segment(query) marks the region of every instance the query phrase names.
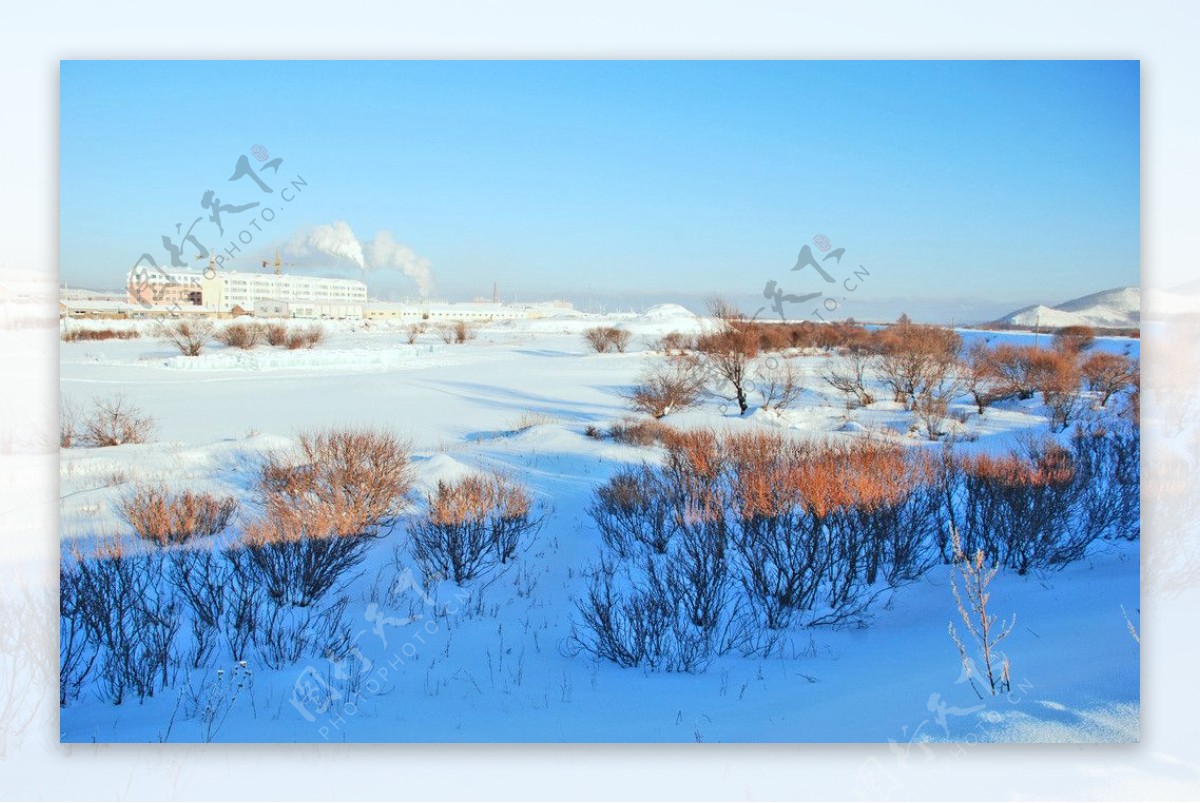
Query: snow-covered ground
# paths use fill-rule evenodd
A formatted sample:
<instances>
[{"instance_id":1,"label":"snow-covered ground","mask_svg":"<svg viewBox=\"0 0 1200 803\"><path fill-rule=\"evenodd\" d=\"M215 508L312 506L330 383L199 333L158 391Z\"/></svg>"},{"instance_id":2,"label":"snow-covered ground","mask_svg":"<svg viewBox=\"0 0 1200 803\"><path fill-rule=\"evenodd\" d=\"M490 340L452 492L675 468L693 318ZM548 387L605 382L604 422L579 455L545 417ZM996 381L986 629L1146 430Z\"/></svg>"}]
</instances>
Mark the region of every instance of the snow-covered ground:
<instances>
[{"instance_id":1,"label":"snow-covered ground","mask_svg":"<svg viewBox=\"0 0 1200 803\"><path fill-rule=\"evenodd\" d=\"M357 636L352 660L362 674L356 692L348 689L340 667L315 658L277 671L250 665L249 681L229 659L182 675L179 684L149 700L113 706L88 691L61 710L62 741L644 741L895 741L900 750L922 740L1131 741L1138 739L1139 647L1129 630L1139 622L1139 543L1096 543L1085 559L1057 572L1020 577L1003 571L994 582L992 603L1003 616L1016 614L1017 627L1005 646L1013 666L1013 691L981 701L966 682L946 625L957 615L944 566L894 593L864 629L793 629L781 651L769 658L724 655L699 674L652 673L596 661L570 645L575 600L586 589L583 571L598 555L601 539L586 512L595 488L621 467L648 459L652 450L589 438L584 429L612 424L630 413L621 395L648 362L647 342L672 330L697 331L706 324L680 307L662 306L640 316L606 319L635 333L628 354L590 354L579 333L605 319L577 316L489 324L467 345L446 345L431 331L409 346L399 325L329 324L329 340L313 351L235 350L212 344L200 358L181 358L156 338L61 343L61 394L75 405L118 393L155 419L154 438L147 444L61 451L61 522L63 539L83 546L98 537L125 533L112 505L136 483L151 480L235 495L248 507L255 468L263 453L290 445L300 432L335 426L375 426L396 432L412 442L420 492L475 468L500 469L522 480L535 495L545 524L509 570L461 588L442 582L429 601L413 590L404 606L381 611L378 594L410 568L402 525L375 544L347 593ZM939 448L909 433L913 416L889 401L851 412L819 378L828 356L795 357L806 380L805 398L794 411L733 416L713 401L667 420L679 426L770 427L818 437L851 438L874 432L917 448ZM968 419L965 449L996 451L1048 428L1043 409L1035 401L1009 404ZM332 689L330 706L318 710L294 703L294 689L307 682ZM963 331L964 339L1031 343L1031 334ZM1100 339L1096 347L1138 356L1138 340ZM206 700L218 718L195 715L195 700Z\"/></svg>"}]
</instances>

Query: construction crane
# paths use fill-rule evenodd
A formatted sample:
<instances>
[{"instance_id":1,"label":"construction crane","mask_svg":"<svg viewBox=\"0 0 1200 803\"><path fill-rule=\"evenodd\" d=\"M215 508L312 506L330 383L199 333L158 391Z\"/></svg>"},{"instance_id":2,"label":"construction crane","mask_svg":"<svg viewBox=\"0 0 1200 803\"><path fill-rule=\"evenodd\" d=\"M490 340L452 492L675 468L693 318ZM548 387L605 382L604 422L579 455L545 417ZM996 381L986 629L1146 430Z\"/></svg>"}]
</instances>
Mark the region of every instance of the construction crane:
<instances>
[{"instance_id":1,"label":"construction crane","mask_svg":"<svg viewBox=\"0 0 1200 803\"><path fill-rule=\"evenodd\" d=\"M206 276L210 274L215 277L217 272L218 265L216 259L216 253L211 250L208 254L208 266L205 272ZM195 259L200 259L204 258L205 254L198 254ZM223 262L232 261L227 259Z\"/></svg>"},{"instance_id":2,"label":"construction crane","mask_svg":"<svg viewBox=\"0 0 1200 803\"><path fill-rule=\"evenodd\" d=\"M286 263L282 263L280 251L277 247L274 252L274 256L273 263L269 260L262 260L262 266L265 270L269 264L273 264L274 273L277 276L281 275L281 267ZM287 263L289 266L293 263Z\"/></svg>"}]
</instances>

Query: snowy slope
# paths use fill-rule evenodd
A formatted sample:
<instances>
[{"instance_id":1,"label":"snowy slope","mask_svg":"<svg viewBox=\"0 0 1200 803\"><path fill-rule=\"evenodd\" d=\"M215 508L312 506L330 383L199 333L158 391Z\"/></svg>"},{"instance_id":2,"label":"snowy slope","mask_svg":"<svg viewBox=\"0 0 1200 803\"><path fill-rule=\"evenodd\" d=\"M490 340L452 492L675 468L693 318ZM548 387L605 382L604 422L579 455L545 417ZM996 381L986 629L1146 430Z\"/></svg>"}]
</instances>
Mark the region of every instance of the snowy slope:
<instances>
[{"instance_id":1,"label":"snowy slope","mask_svg":"<svg viewBox=\"0 0 1200 803\"><path fill-rule=\"evenodd\" d=\"M1134 328L1140 325L1141 291L1135 287L1124 287L1105 291L1074 299L1055 306L1035 305L1021 309L1000 318L997 322L1020 326L1061 327L1079 325L1115 328Z\"/></svg>"}]
</instances>

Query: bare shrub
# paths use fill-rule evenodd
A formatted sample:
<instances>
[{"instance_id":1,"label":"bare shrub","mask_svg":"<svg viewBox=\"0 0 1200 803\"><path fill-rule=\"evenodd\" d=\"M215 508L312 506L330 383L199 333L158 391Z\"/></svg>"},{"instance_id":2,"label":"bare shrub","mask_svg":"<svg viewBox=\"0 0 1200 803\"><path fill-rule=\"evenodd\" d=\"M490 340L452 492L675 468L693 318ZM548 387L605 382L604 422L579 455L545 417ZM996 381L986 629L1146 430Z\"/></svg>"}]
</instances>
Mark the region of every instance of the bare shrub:
<instances>
[{"instance_id":1,"label":"bare shrub","mask_svg":"<svg viewBox=\"0 0 1200 803\"><path fill-rule=\"evenodd\" d=\"M80 412L78 407L71 399L61 399L60 404L60 448L72 448L78 436Z\"/></svg>"},{"instance_id":2,"label":"bare shrub","mask_svg":"<svg viewBox=\"0 0 1200 803\"><path fill-rule=\"evenodd\" d=\"M83 620L81 608L83 602L78 570L68 568L69 557L64 555L60 564L60 623L59 632L60 652L59 707L65 706L77 696L89 677L98 657L96 646L89 641L88 632Z\"/></svg>"},{"instance_id":3,"label":"bare shrub","mask_svg":"<svg viewBox=\"0 0 1200 803\"><path fill-rule=\"evenodd\" d=\"M613 351L624 353L632 337L630 332L617 327L605 326L598 326L584 331L583 336L585 340L593 349L597 353L605 353Z\"/></svg>"},{"instance_id":4,"label":"bare shrub","mask_svg":"<svg viewBox=\"0 0 1200 803\"><path fill-rule=\"evenodd\" d=\"M670 481L683 492L685 502L699 498L719 479L726 466L726 456L722 449L721 437L710 429L677 430L668 428L662 441L666 451L666 472Z\"/></svg>"},{"instance_id":5,"label":"bare shrub","mask_svg":"<svg viewBox=\"0 0 1200 803\"><path fill-rule=\"evenodd\" d=\"M1034 364L1038 350L1031 347L1023 347L1001 344L990 350L987 358L986 367L991 374L999 391L1006 397L1013 396L1021 400L1031 399L1037 388Z\"/></svg>"},{"instance_id":6,"label":"bare shrub","mask_svg":"<svg viewBox=\"0 0 1200 803\"><path fill-rule=\"evenodd\" d=\"M1050 414L1051 428L1055 431L1064 431L1081 408L1080 385L1081 381L1080 370L1074 354L1062 352L1037 350L1032 357L1032 381L1041 394Z\"/></svg>"},{"instance_id":7,"label":"bare shrub","mask_svg":"<svg viewBox=\"0 0 1200 803\"><path fill-rule=\"evenodd\" d=\"M135 329L115 329L111 328L101 329L94 329L74 328L66 330L61 333L61 339L65 342L88 341L100 341L112 339L125 340L141 338L140 332Z\"/></svg>"},{"instance_id":8,"label":"bare shrub","mask_svg":"<svg viewBox=\"0 0 1200 803\"><path fill-rule=\"evenodd\" d=\"M406 329L406 342L410 345L414 344L421 334L424 332L425 328L422 324L411 324Z\"/></svg>"},{"instance_id":9,"label":"bare shrub","mask_svg":"<svg viewBox=\"0 0 1200 803\"><path fill-rule=\"evenodd\" d=\"M1112 396L1132 386L1138 373L1138 364L1127 356L1097 351L1089 356L1080 367L1081 375L1089 390L1099 394L1099 407L1105 407Z\"/></svg>"},{"instance_id":10,"label":"bare shrub","mask_svg":"<svg viewBox=\"0 0 1200 803\"><path fill-rule=\"evenodd\" d=\"M114 446L130 443L146 443L155 430L153 420L138 408L129 403L120 394L106 399L94 400L92 409L86 415L81 424L80 441L85 445L93 447L103 447Z\"/></svg>"},{"instance_id":11,"label":"bare shrub","mask_svg":"<svg viewBox=\"0 0 1200 803\"><path fill-rule=\"evenodd\" d=\"M612 327L609 332L609 338L614 349L619 353L625 353L632 337L631 332L617 327Z\"/></svg>"},{"instance_id":12,"label":"bare shrub","mask_svg":"<svg viewBox=\"0 0 1200 803\"><path fill-rule=\"evenodd\" d=\"M455 482L439 482L436 491L427 497L428 507L426 516L414 522L409 529L413 555L428 576L437 573L453 578L458 584L470 580L496 566L508 563L515 558L523 538L539 525L532 516L531 498L520 485L497 475L469 475Z\"/></svg>"},{"instance_id":13,"label":"bare shrub","mask_svg":"<svg viewBox=\"0 0 1200 803\"><path fill-rule=\"evenodd\" d=\"M727 489L715 483L724 473L721 439L708 429L677 433L667 442L667 466L620 474L598 492L592 511L605 538L607 551L592 572L587 596L578 602L579 622L573 629L573 639L583 650L625 666L640 666L663 671L700 671L716 656L736 647L745 647L753 640L746 609L736 598L736 587L729 567L730 517Z\"/></svg>"},{"instance_id":14,"label":"bare shrub","mask_svg":"<svg viewBox=\"0 0 1200 803\"><path fill-rule=\"evenodd\" d=\"M216 340L229 347L245 350L251 350L264 341L266 333L264 325L260 323L236 322L225 326L216 333Z\"/></svg>"},{"instance_id":15,"label":"bare shrub","mask_svg":"<svg viewBox=\"0 0 1200 803\"><path fill-rule=\"evenodd\" d=\"M1093 327L1084 325L1077 325L1064 327L1056 331L1053 337L1053 348L1057 351L1077 357L1094 345L1096 331Z\"/></svg>"},{"instance_id":16,"label":"bare shrub","mask_svg":"<svg viewBox=\"0 0 1200 803\"><path fill-rule=\"evenodd\" d=\"M608 430L608 434L614 442L628 445L644 447L662 443L674 432L672 428L658 420L636 419L626 419L612 425Z\"/></svg>"},{"instance_id":17,"label":"bare shrub","mask_svg":"<svg viewBox=\"0 0 1200 803\"><path fill-rule=\"evenodd\" d=\"M516 431L526 431L535 427L552 425L562 423L562 419L549 412L534 410L526 410L517 416L512 425L512 429Z\"/></svg>"},{"instance_id":18,"label":"bare shrub","mask_svg":"<svg viewBox=\"0 0 1200 803\"><path fill-rule=\"evenodd\" d=\"M333 429L300 435L296 454L270 454L262 465L257 492L266 517L251 528L257 541L268 543L314 537L371 534L387 519L396 514L407 503L413 482L408 445L389 433L372 430Z\"/></svg>"},{"instance_id":19,"label":"bare shrub","mask_svg":"<svg viewBox=\"0 0 1200 803\"><path fill-rule=\"evenodd\" d=\"M987 407L1014 395L1015 389L1009 384L1002 381L1003 377L993 362L992 350L983 342L976 342L969 350L959 369L965 391L970 394L979 414L983 415Z\"/></svg>"},{"instance_id":20,"label":"bare shrub","mask_svg":"<svg viewBox=\"0 0 1200 803\"><path fill-rule=\"evenodd\" d=\"M706 299L705 304L709 316L721 323L723 326L735 321L740 321L744 317L736 305L720 295L714 295Z\"/></svg>"},{"instance_id":21,"label":"bare shrub","mask_svg":"<svg viewBox=\"0 0 1200 803\"><path fill-rule=\"evenodd\" d=\"M353 648L353 634L345 620L345 613L350 599L343 596L331 603L319 608L314 605L304 606L281 605L267 602L260 613L254 640L258 660L271 669L278 669L295 664L307 655L335 662L345 657Z\"/></svg>"},{"instance_id":22,"label":"bare shrub","mask_svg":"<svg viewBox=\"0 0 1200 803\"><path fill-rule=\"evenodd\" d=\"M881 332L878 339L880 353L877 362L877 368L884 384L892 390L894 401L902 402L911 410L920 396L935 393L935 389L944 384L956 367L962 343L960 336L951 330L940 327L902 322L888 327Z\"/></svg>"},{"instance_id":23,"label":"bare shrub","mask_svg":"<svg viewBox=\"0 0 1200 803\"><path fill-rule=\"evenodd\" d=\"M311 324L304 327L297 327L289 331L283 345L289 350L296 350L302 348L311 349L325 341L325 329L319 324Z\"/></svg>"},{"instance_id":24,"label":"bare shrub","mask_svg":"<svg viewBox=\"0 0 1200 803\"><path fill-rule=\"evenodd\" d=\"M454 325L450 323L438 323L433 326L435 332L446 345L455 343L456 334Z\"/></svg>"},{"instance_id":25,"label":"bare shrub","mask_svg":"<svg viewBox=\"0 0 1200 803\"><path fill-rule=\"evenodd\" d=\"M97 646L97 671L107 700L118 706L131 696L140 701L153 696L156 691L170 686L177 661L172 650L181 625L181 609L170 593L164 578L162 553L139 554L127 553L116 541L100 548L94 556L75 554L68 569L70 600L68 614L86 629L88 643Z\"/></svg>"},{"instance_id":26,"label":"bare shrub","mask_svg":"<svg viewBox=\"0 0 1200 803\"><path fill-rule=\"evenodd\" d=\"M165 546L183 543L195 537L213 535L223 531L238 508L237 501L232 497L219 498L213 495L186 490L180 493L173 493L164 485L140 485L118 502L117 509L123 519L130 524L140 538Z\"/></svg>"},{"instance_id":27,"label":"bare shrub","mask_svg":"<svg viewBox=\"0 0 1200 803\"><path fill-rule=\"evenodd\" d=\"M272 322L265 325L264 336L268 344L275 347L282 346L287 343L289 331L287 324L280 322Z\"/></svg>"},{"instance_id":28,"label":"bare shrub","mask_svg":"<svg viewBox=\"0 0 1200 803\"><path fill-rule=\"evenodd\" d=\"M872 363L872 355L862 349L851 349L821 375L825 382L845 396L847 409L851 409L857 406L867 406L876 401L867 386L867 376Z\"/></svg>"},{"instance_id":29,"label":"bare shrub","mask_svg":"<svg viewBox=\"0 0 1200 803\"><path fill-rule=\"evenodd\" d=\"M213 337L215 330L215 326L211 321L202 319L196 320L183 319L167 323L163 323L158 326L158 335L175 345L183 356L199 356L202 352L204 347Z\"/></svg>"},{"instance_id":30,"label":"bare shrub","mask_svg":"<svg viewBox=\"0 0 1200 803\"><path fill-rule=\"evenodd\" d=\"M651 343L651 349L669 355L681 355L695 347L695 336L676 331L672 331Z\"/></svg>"},{"instance_id":31,"label":"bare shrub","mask_svg":"<svg viewBox=\"0 0 1200 803\"><path fill-rule=\"evenodd\" d=\"M1119 414L1130 421L1134 427L1140 426L1140 390L1141 386L1140 377L1140 371L1136 371L1131 383L1131 390L1127 397L1126 404Z\"/></svg>"},{"instance_id":32,"label":"bare shrub","mask_svg":"<svg viewBox=\"0 0 1200 803\"><path fill-rule=\"evenodd\" d=\"M594 327L588 329L583 332L583 337L586 343L591 346L596 353L605 353L611 350L611 346L609 340L606 327Z\"/></svg>"},{"instance_id":33,"label":"bare shrub","mask_svg":"<svg viewBox=\"0 0 1200 803\"><path fill-rule=\"evenodd\" d=\"M694 359L685 356L666 359L648 368L626 396L635 410L649 414L656 419L660 419L671 413L694 407L699 403L705 384L706 377L699 363Z\"/></svg>"},{"instance_id":34,"label":"bare shrub","mask_svg":"<svg viewBox=\"0 0 1200 803\"><path fill-rule=\"evenodd\" d=\"M701 672L714 658L746 642L743 615L730 601L730 585L722 556L724 550L714 541L702 545L692 542L690 550L682 537L673 556L661 564L648 557L622 568L605 558L593 569L586 597L576 603L581 622L572 628L572 640L577 646L593 655L625 667L643 666L654 671Z\"/></svg>"},{"instance_id":35,"label":"bare shrub","mask_svg":"<svg viewBox=\"0 0 1200 803\"><path fill-rule=\"evenodd\" d=\"M304 329L305 344L307 348L313 348L324 343L327 337L326 330L321 324L314 323L309 325Z\"/></svg>"},{"instance_id":36,"label":"bare shrub","mask_svg":"<svg viewBox=\"0 0 1200 803\"><path fill-rule=\"evenodd\" d=\"M190 613L191 653L188 663L193 668L201 668L215 652L222 623L231 609L228 599L234 596L232 565L221 554L207 547L174 549L168 554L166 570L169 580L182 604ZM248 623L236 623L245 631L246 640L252 637L253 627ZM245 657L244 649L234 652L235 661Z\"/></svg>"},{"instance_id":37,"label":"bare shrub","mask_svg":"<svg viewBox=\"0 0 1200 803\"><path fill-rule=\"evenodd\" d=\"M741 321L738 326L751 328L758 340L760 352L781 352L792 347L792 343L789 326L782 323L766 323L759 321Z\"/></svg>"},{"instance_id":38,"label":"bare shrub","mask_svg":"<svg viewBox=\"0 0 1200 803\"><path fill-rule=\"evenodd\" d=\"M833 539L846 556L858 552L864 582L871 587L880 577L891 587L916 580L939 560L942 531L942 467L922 451L868 443L853 457L846 475L853 502L836 507L828 520Z\"/></svg>"},{"instance_id":39,"label":"bare shrub","mask_svg":"<svg viewBox=\"0 0 1200 803\"><path fill-rule=\"evenodd\" d=\"M949 626L949 633L959 652L964 673L979 697L984 698L976 681L976 673L981 673L980 683L986 681L988 691L992 695L1007 693L1011 687L1011 667L1008 658L996 648L1011 633L1016 621L1015 613L1009 620L999 621L989 608L990 596L989 585L1000 567L986 567L984 551L980 550L969 556L963 553L956 533L952 530L955 554L954 562L964 587L962 593L952 575L951 587L959 614L975 649L970 649L959 636L952 620ZM983 669L978 671L972 653L977 653L983 664Z\"/></svg>"},{"instance_id":40,"label":"bare shrub","mask_svg":"<svg viewBox=\"0 0 1200 803\"><path fill-rule=\"evenodd\" d=\"M196 579L200 588L190 593L181 589L182 597L191 604L206 605L205 599L211 591L210 577L223 570L222 574L214 578L222 581L219 628L233 660L245 660L258 633L258 626L267 603L265 588L258 581L250 559L250 551L236 544L221 551L221 566L210 575L202 570L196 573ZM173 572L172 579L178 587L187 581L177 572ZM176 554L188 554L184 551Z\"/></svg>"},{"instance_id":41,"label":"bare shrub","mask_svg":"<svg viewBox=\"0 0 1200 803\"><path fill-rule=\"evenodd\" d=\"M963 554L984 553L988 563L1006 566L1023 575L1032 569L1061 566L1080 557L1096 535L1075 526L1080 489L1071 452L1050 442L1030 442L1022 448L998 457L984 454L957 459L946 488L948 511L962 541Z\"/></svg>"},{"instance_id":42,"label":"bare shrub","mask_svg":"<svg viewBox=\"0 0 1200 803\"><path fill-rule=\"evenodd\" d=\"M809 515L799 483L792 481L792 469L799 464L780 436L755 433L754 438L738 442L732 457L731 494L736 516L732 540L737 559L735 573L762 627L776 631L788 626L796 613L814 608L826 572L829 553L821 530L826 511L822 508L817 515Z\"/></svg>"},{"instance_id":43,"label":"bare shrub","mask_svg":"<svg viewBox=\"0 0 1200 803\"><path fill-rule=\"evenodd\" d=\"M734 401L743 415L749 408L749 393L751 386L751 373L753 362L759 351L759 341L749 329L740 329L730 326L720 331L699 336L696 342L696 349L709 380L709 389L714 395Z\"/></svg>"},{"instance_id":44,"label":"bare shrub","mask_svg":"<svg viewBox=\"0 0 1200 803\"><path fill-rule=\"evenodd\" d=\"M379 527L406 504L412 481L408 446L391 435L370 430L332 430L300 435L298 454L291 456L272 454L265 459L256 491L264 515L245 526L242 571L254 582L266 588L273 604L309 608L344 581L344 575L361 561Z\"/></svg>"},{"instance_id":45,"label":"bare shrub","mask_svg":"<svg viewBox=\"0 0 1200 803\"><path fill-rule=\"evenodd\" d=\"M731 455L730 475L737 514L733 531L740 580L765 627L780 630L802 614L807 625L860 621L876 594L869 589L881 572L893 584L911 579L928 565L936 496L918 492L930 480L921 463L906 461L898 447L866 442L843 446L790 443L778 435L756 435L728 439L723 450Z\"/></svg>"},{"instance_id":46,"label":"bare shrub","mask_svg":"<svg viewBox=\"0 0 1200 803\"><path fill-rule=\"evenodd\" d=\"M1140 437L1137 426L1118 426L1108 428L1078 428L1071 438L1071 448L1075 470L1075 482L1080 494L1079 527L1091 538L1135 540L1140 536Z\"/></svg>"},{"instance_id":47,"label":"bare shrub","mask_svg":"<svg viewBox=\"0 0 1200 803\"><path fill-rule=\"evenodd\" d=\"M930 441L935 441L945 434L945 422L949 413L949 406L948 399L943 396L923 393L916 400L913 405L913 410L918 428Z\"/></svg>"},{"instance_id":48,"label":"bare shrub","mask_svg":"<svg viewBox=\"0 0 1200 803\"><path fill-rule=\"evenodd\" d=\"M474 339L477 335L476 328L472 325L465 321L459 320L452 323L455 344L462 344Z\"/></svg>"},{"instance_id":49,"label":"bare shrub","mask_svg":"<svg viewBox=\"0 0 1200 803\"><path fill-rule=\"evenodd\" d=\"M247 525L243 548L245 561L241 566L252 583L264 589L274 606L306 608L316 605L329 593L343 587L351 578L349 574L364 558L373 541L368 535L358 534L337 535L319 534L335 524L331 522L314 522L290 515L290 520L277 527L261 521ZM311 524L316 533L306 531Z\"/></svg>"},{"instance_id":50,"label":"bare shrub","mask_svg":"<svg viewBox=\"0 0 1200 803\"><path fill-rule=\"evenodd\" d=\"M647 466L620 471L598 490L588 511L600 531L605 543L618 557L625 559L637 555L642 548L653 554L665 554L671 538L679 530L678 501L660 473Z\"/></svg>"},{"instance_id":51,"label":"bare shrub","mask_svg":"<svg viewBox=\"0 0 1200 803\"><path fill-rule=\"evenodd\" d=\"M938 559L937 526L942 501L932 461L904 455L898 447L868 442L839 446L803 443L763 430L720 436L709 430L675 431L666 441L666 465L620 472L599 490L589 510L606 544L586 595L577 605L581 618L572 635L583 650L626 666L683 671L701 670L713 657L732 648L770 651L779 631L800 620L807 626L860 623L882 588L873 588L879 579L892 586L915 579Z\"/></svg>"},{"instance_id":52,"label":"bare shrub","mask_svg":"<svg viewBox=\"0 0 1200 803\"><path fill-rule=\"evenodd\" d=\"M795 369L793 365L785 360L777 360L773 358L756 371L757 380L756 385L762 396L762 406L764 410L786 410L803 396L804 388L801 375Z\"/></svg>"}]
</instances>

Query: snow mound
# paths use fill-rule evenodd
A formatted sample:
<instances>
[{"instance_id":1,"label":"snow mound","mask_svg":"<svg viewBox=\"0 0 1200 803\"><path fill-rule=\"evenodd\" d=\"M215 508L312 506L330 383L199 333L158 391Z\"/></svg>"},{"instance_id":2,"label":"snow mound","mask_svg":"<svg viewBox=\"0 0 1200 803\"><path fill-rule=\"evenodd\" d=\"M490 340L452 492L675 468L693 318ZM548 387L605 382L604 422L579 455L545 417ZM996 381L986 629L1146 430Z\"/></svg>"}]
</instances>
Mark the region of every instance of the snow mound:
<instances>
[{"instance_id":1,"label":"snow mound","mask_svg":"<svg viewBox=\"0 0 1200 803\"><path fill-rule=\"evenodd\" d=\"M439 482L453 483L477 472L471 467L444 453L439 453L423 459L419 456L414 457L414 462L417 473L416 487L423 493L430 493L435 492Z\"/></svg>"},{"instance_id":2,"label":"snow mound","mask_svg":"<svg viewBox=\"0 0 1200 803\"><path fill-rule=\"evenodd\" d=\"M1131 328L1140 326L1141 290L1135 286L1108 290L1067 301L1053 307L1038 304L1021 309L999 319L1000 323L1022 326L1061 327L1070 326L1083 326L1125 328Z\"/></svg>"},{"instance_id":3,"label":"snow mound","mask_svg":"<svg viewBox=\"0 0 1200 803\"><path fill-rule=\"evenodd\" d=\"M671 303L663 303L651 307L642 313L641 317L648 320L679 319L687 320L697 318L695 314L680 305Z\"/></svg>"}]
</instances>

